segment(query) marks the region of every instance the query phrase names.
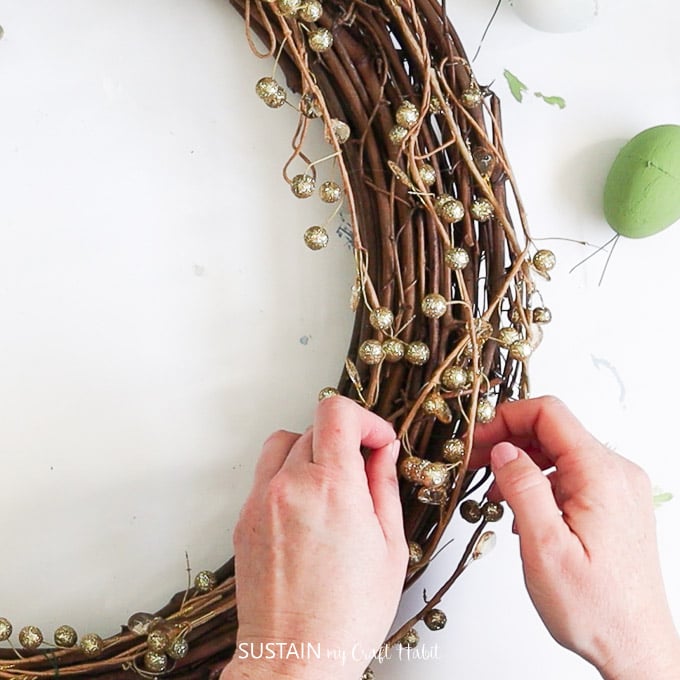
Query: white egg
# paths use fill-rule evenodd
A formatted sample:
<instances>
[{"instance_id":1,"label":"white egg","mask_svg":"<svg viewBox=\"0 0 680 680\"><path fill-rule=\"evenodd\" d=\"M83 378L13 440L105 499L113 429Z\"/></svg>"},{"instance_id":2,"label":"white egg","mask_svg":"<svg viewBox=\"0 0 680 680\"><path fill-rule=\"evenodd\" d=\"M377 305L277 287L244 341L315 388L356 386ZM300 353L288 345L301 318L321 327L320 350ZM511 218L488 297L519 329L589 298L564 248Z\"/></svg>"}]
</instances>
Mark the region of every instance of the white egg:
<instances>
[{"instance_id":1,"label":"white egg","mask_svg":"<svg viewBox=\"0 0 680 680\"><path fill-rule=\"evenodd\" d=\"M510 4L520 19L533 28L547 32L562 33L582 30L588 26L598 13L598 0L510 0Z\"/></svg>"}]
</instances>

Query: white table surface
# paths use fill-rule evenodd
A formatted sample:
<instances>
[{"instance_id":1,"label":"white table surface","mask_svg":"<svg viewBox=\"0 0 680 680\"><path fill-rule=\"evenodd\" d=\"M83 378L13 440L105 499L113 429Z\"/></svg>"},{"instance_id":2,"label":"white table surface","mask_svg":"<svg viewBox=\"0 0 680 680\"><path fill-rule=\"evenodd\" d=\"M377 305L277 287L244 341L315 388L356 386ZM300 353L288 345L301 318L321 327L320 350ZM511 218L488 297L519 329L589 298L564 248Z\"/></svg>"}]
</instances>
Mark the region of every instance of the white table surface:
<instances>
[{"instance_id":1,"label":"white table surface","mask_svg":"<svg viewBox=\"0 0 680 680\"><path fill-rule=\"evenodd\" d=\"M253 94L253 84L272 69L249 54L240 17L222 0L58 0L0 1L0 196L0 452L2 456L0 616L48 630L63 622L108 634L137 610L154 610L185 585L185 550L194 569L218 567L231 553L230 535L263 438L274 428L303 429L311 416L317 391L338 378L352 325L347 301L353 261L341 234L321 253L310 253L301 242L304 229L328 216L319 203L294 200L280 176L294 122L293 112L266 110ZM504 102L505 138L535 236L603 243L612 235L601 213L601 190L607 170L622 143L647 126L680 121L680 72L674 34L680 17L672 0L649 0L644 6L601 0L598 19L582 33L558 35L530 30L504 5L474 66L479 80L494 85ZM593 249L563 240L545 241L557 253L561 267L542 291L555 319L531 365L533 394L558 393L599 437L646 468L655 484L677 497L657 511L662 562L673 613L680 624L680 480L675 387L680 376L674 333L680 231L675 227L647 240L619 242L601 287L602 254L569 275L568 270ZM500 524L497 550L469 570L443 603L450 622L442 633L423 632L423 646L435 659L393 660L377 671L381 677L400 678L596 678L592 668L556 645L544 630L524 591L516 542L507 519ZM494 0L448 0L449 12L471 54L495 5ZM435 590L457 559L460 540L447 548L403 603L404 613L414 607L423 587ZM529 95L521 105L513 100L501 76L506 67L535 90L564 97L568 106L560 111Z\"/></svg>"}]
</instances>

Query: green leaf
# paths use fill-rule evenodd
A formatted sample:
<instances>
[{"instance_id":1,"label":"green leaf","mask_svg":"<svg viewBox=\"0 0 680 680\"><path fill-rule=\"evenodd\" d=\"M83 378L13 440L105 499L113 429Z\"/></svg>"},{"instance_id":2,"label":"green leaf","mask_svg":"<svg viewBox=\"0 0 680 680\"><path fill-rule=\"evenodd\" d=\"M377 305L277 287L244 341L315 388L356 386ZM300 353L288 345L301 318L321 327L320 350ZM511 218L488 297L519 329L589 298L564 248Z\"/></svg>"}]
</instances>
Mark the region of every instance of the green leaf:
<instances>
[{"instance_id":1,"label":"green leaf","mask_svg":"<svg viewBox=\"0 0 680 680\"><path fill-rule=\"evenodd\" d=\"M554 105L559 107L560 109L564 109L566 106L566 102L562 97L556 96L548 96L544 95L540 92L534 92L535 96L541 98L546 103L550 105Z\"/></svg>"},{"instance_id":2,"label":"green leaf","mask_svg":"<svg viewBox=\"0 0 680 680\"><path fill-rule=\"evenodd\" d=\"M507 82L512 95L518 102L522 102L524 92L528 91L528 87L512 73L506 69L503 74Z\"/></svg>"},{"instance_id":3,"label":"green leaf","mask_svg":"<svg viewBox=\"0 0 680 680\"><path fill-rule=\"evenodd\" d=\"M669 492L659 492L654 494L653 499L654 506L657 508L663 504L669 501L673 498L673 494Z\"/></svg>"}]
</instances>

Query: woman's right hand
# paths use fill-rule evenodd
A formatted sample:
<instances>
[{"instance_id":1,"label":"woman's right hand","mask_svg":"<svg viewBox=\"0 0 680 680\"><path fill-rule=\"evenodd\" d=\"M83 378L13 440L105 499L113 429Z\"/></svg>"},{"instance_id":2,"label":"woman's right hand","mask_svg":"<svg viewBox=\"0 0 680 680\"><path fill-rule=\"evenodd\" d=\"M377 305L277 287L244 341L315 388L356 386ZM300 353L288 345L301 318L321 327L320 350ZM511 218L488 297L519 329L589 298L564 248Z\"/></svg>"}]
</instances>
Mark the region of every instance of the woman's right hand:
<instances>
[{"instance_id":1,"label":"woman's right hand","mask_svg":"<svg viewBox=\"0 0 680 680\"><path fill-rule=\"evenodd\" d=\"M477 427L472 464L478 466L490 464L495 476L494 500L505 499L514 513L527 587L534 605L556 641L593 663L604 677L613 680L680 680L680 643L666 599L658 557L651 485L645 473L636 465L608 449L589 433L559 400L547 397L502 404L493 422ZM542 470L555 467L547 476Z\"/></svg>"}]
</instances>

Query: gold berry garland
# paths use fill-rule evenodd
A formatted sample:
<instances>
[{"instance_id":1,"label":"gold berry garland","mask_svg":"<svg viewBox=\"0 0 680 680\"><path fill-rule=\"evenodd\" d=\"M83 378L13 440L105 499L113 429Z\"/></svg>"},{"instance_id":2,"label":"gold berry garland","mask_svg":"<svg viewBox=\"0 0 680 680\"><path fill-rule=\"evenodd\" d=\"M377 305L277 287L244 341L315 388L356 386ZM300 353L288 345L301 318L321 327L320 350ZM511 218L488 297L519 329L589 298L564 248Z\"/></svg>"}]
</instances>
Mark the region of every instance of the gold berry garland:
<instances>
[{"instance_id":1,"label":"gold berry garland","mask_svg":"<svg viewBox=\"0 0 680 680\"><path fill-rule=\"evenodd\" d=\"M446 626L446 613L435 607L465 568L491 548L495 537L486 525L501 518L502 505L464 498L488 478L467 470L475 424L493 419L498 402L527 396L526 362L541 339L541 326L552 318L535 287L534 274L547 278L556 261L552 251L535 249L526 228L525 215L504 150L499 103L493 92L477 83L459 39L438 0L278 0L230 0L245 21L247 39L255 55L275 61L275 75L262 77L255 85L255 93L270 109L292 106L300 113L291 155L283 169L293 195L302 200L317 195L323 203L337 206L327 223L304 228L302 241L313 251L329 245L328 227L342 205L351 224L357 277L350 296L356 323L338 387L322 388L319 399L341 392L393 422L403 445L400 461L401 493L410 557L405 588L424 572L457 508L462 518L477 525L451 576L416 615L404 623L385 644L418 645L417 622L437 631ZM192 587L175 595L160 612L132 614L120 633L104 640L94 632L79 636L68 624L58 628L49 642L35 625L15 631L7 618L0 621L0 678L172 676L178 678L214 678L234 652L237 626L233 558L216 570L197 573ZM313 125L322 127L330 152L314 162L304 153L305 138ZM327 163L333 163L341 183L320 176ZM289 170L294 163L303 169L294 175Z\"/></svg>"}]
</instances>

